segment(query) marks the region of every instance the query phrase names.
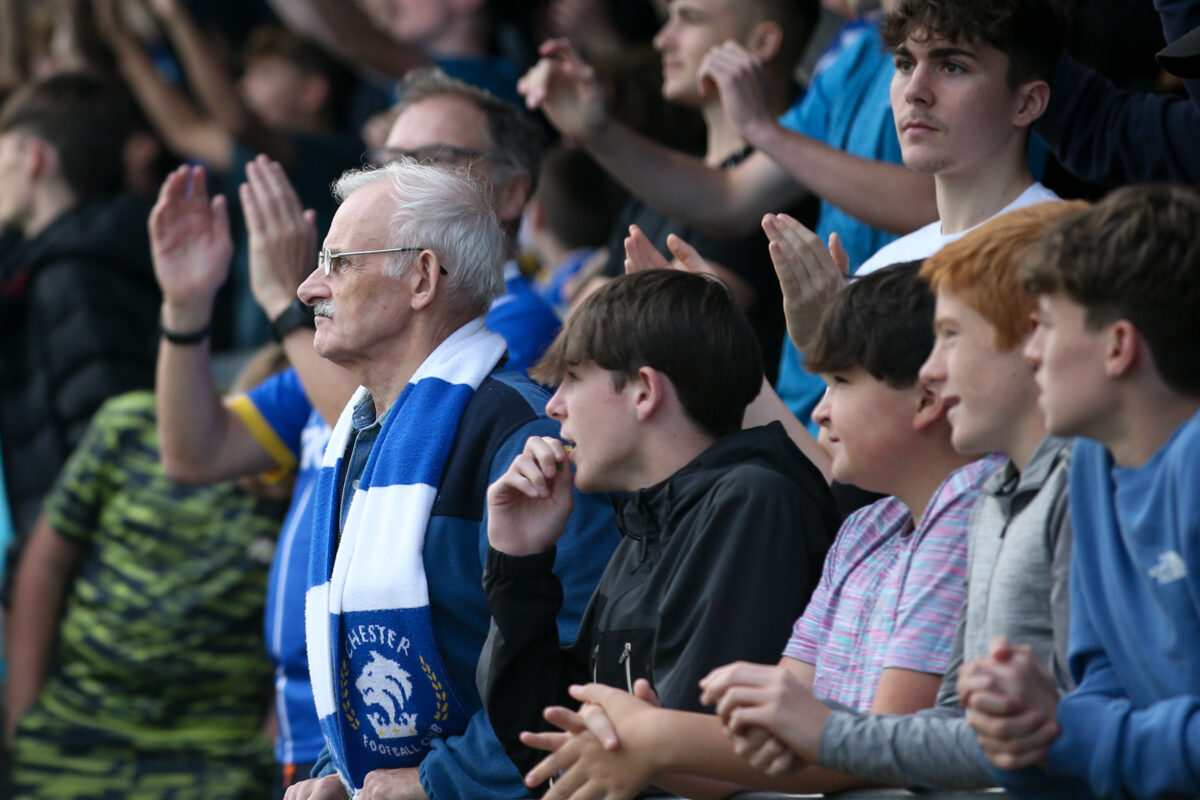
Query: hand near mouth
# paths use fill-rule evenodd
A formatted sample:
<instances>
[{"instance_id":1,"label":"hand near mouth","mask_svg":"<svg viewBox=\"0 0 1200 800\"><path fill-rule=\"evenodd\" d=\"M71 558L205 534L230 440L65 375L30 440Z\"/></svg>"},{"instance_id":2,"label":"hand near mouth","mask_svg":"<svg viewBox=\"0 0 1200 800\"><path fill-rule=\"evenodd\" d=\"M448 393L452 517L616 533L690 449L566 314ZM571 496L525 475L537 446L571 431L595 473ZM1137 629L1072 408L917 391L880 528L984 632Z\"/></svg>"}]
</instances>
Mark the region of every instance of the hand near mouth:
<instances>
[{"instance_id":1,"label":"hand near mouth","mask_svg":"<svg viewBox=\"0 0 1200 800\"><path fill-rule=\"evenodd\" d=\"M499 479L490 486L487 493L489 542L493 548L508 555L521 556L544 552L553 547L562 534L573 507L574 472L569 467L568 447L555 437L531 437L522 452Z\"/></svg>"}]
</instances>

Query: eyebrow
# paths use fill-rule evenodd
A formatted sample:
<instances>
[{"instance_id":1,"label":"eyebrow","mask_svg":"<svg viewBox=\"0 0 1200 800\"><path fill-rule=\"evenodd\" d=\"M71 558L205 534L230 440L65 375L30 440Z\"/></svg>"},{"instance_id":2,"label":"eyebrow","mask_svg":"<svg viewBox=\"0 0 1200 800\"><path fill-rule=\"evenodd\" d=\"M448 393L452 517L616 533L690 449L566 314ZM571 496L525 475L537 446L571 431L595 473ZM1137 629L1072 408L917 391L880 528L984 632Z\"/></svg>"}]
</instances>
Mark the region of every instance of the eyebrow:
<instances>
[{"instance_id":1,"label":"eyebrow","mask_svg":"<svg viewBox=\"0 0 1200 800\"><path fill-rule=\"evenodd\" d=\"M977 53L971 50L965 48L952 46L935 47L925 54L927 58L936 59L942 59L954 57L964 57L969 58L975 61L979 60ZM913 54L905 44L901 44L891 50L894 55L912 58Z\"/></svg>"},{"instance_id":2,"label":"eyebrow","mask_svg":"<svg viewBox=\"0 0 1200 800\"><path fill-rule=\"evenodd\" d=\"M974 51L959 47L948 46L931 49L927 54L928 57L935 58L966 57L974 60L978 60L978 56Z\"/></svg>"}]
</instances>

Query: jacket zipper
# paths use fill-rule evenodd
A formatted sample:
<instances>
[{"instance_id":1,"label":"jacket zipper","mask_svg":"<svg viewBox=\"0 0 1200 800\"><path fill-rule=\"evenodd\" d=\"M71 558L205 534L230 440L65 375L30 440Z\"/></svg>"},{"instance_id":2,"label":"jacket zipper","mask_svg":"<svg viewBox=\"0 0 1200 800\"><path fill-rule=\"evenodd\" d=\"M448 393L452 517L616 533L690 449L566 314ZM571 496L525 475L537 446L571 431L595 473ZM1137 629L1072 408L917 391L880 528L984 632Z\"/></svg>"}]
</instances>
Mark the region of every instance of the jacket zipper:
<instances>
[{"instance_id":1,"label":"jacket zipper","mask_svg":"<svg viewBox=\"0 0 1200 800\"><path fill-rule=\"evenodd\" d=\"M626 642L621 655L618 660L618 664L624 664L627 684L627 689L632 695L633 691L631 673L631 642Z\"/></svg>"},{"instance_id":2,"label":"jacket zipper","mask_svg":"<svg viewBox=\"0 0 1200 800\"><path fill-rule=\"evenodd\" d=\"M592 660L592 682L594 683L598 682L598 656L600 649L600 645L596 644L593 648L591 662Z\"/></svg>"}]
</instances>

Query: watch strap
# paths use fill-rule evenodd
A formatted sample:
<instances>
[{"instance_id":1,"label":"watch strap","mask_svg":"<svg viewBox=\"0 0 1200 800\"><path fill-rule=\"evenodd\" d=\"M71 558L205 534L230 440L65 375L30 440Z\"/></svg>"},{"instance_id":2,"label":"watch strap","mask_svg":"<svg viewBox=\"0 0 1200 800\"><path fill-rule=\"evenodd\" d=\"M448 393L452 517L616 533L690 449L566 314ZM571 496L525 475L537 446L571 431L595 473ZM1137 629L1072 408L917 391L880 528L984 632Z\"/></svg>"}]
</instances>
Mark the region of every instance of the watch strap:
<instances>
[{"instance_id":1,"label":"watch strap","mask_svg":"<svg viewBox=\"0 0 1200 800\"><path fill-rule=\"evenodd\" d=\"M297 297L286 309L273 319L270 326L272 334L276 341L281 343L286 336L294 330L302 326L311 328L315 328L313 308L304 303Z\"/></svg>"}]
</instances>

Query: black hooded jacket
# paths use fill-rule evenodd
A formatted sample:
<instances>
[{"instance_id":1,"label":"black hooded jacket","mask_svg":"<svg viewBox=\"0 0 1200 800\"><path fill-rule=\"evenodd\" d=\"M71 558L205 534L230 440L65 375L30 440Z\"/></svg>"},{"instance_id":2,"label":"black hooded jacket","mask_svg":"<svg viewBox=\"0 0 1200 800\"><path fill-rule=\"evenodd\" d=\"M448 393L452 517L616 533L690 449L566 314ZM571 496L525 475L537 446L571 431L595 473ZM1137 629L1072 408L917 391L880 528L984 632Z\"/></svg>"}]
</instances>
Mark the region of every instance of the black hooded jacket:
<instances>
[{"instance_id":1,"label":"black hooded jacket","mask_svg":"<svg viewBox=\"0 0 1200 800\"><path fill-rule=\"evenodd\" d=\"M4 476L19 548L29 534L43 499L64 461L81 438L94 412L106 398L133 389L153 386L160 297L151 264L147 228L151 198L126 195L77 205L28 241L13 233L0 238L0 415L0 450L3 454Z\"/></svg>"},{"instance_id":2,"label":"black hooded jacket","mask_svg":"<svg viewBox=\"0 0 1200 800\"><path fill-rule=\"evenodd\" d=\"M793 444L778 423L727 435L665 481L633 493L618 507L617 522L623 536L594 593L573 646L562 648L554 619L562 600L562 586L552 572L555 551L517 558L489 549L483 583L493 618L492 629L480 660L478 682L492 726L515 764L525 773L541 756L518 742L521 730L546 730L541 711L548 705L575 705L567 693L568 685L593 681L630 690L637 678L649 678L664 707L700 712L698 681L712 669L735 660L776 663L821 574L823 559L839 525L833 501L822 475Z\"/></svg>"}]
</instances>

